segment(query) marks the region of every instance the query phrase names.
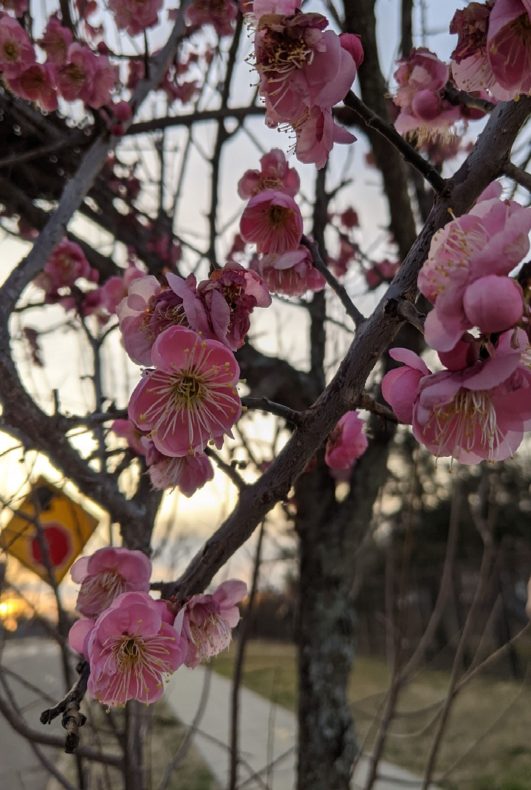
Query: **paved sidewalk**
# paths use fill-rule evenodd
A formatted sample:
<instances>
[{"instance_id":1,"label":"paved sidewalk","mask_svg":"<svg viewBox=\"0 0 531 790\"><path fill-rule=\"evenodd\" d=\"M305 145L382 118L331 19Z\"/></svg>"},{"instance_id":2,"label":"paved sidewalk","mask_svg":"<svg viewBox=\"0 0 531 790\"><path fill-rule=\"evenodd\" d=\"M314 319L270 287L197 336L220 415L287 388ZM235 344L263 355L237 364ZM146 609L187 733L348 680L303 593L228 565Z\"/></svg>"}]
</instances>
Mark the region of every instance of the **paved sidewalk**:
<instances>
[{"instance_id":1,"label":"paved sidewalk","mask_svg":"<svg viewBox=\"0 0 531 790\"><path fill-rule=\"evenodd\" d=\"M291 712L243 687L240 691L240 748L244 763L240 769L240 790L292 790L295 786L295 754L296 720ZM227 787L229 764L228 743L231 681L207 669L199 667L193 670L181 668L171 677L164 698L180 721L189 726L194 723L202 695L208 693L203 713L198 724L194 743L223 790ZM375 790L420 790L422 782L409 772L382 760L380 767L381 778L374 785ZM353 780L352 790L362 790L368 774L368 760L362 757Z\"/></svg>"}]
</instances>

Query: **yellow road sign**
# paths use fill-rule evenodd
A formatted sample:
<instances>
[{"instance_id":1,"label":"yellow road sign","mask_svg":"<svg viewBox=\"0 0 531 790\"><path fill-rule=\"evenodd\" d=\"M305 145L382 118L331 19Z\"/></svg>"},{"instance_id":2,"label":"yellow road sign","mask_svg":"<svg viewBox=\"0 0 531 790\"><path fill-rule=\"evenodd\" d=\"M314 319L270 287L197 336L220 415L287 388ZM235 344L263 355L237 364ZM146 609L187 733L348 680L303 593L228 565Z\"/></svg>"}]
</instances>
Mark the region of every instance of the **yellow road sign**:
<instances>
[{"instance_id":1,"label":"yellow road sign","mask_svg":"<svg viewBox=\"0 0 531 790\"><path fill-rule=\"evenodd\" d=\"M49 583L51 573L56 583L60 582L96 528L98 521L67 495L48 482L44 477L40 477L7 525L0 534L0 547L16 558L27 567Z\"/></svg>"}]
</instances>

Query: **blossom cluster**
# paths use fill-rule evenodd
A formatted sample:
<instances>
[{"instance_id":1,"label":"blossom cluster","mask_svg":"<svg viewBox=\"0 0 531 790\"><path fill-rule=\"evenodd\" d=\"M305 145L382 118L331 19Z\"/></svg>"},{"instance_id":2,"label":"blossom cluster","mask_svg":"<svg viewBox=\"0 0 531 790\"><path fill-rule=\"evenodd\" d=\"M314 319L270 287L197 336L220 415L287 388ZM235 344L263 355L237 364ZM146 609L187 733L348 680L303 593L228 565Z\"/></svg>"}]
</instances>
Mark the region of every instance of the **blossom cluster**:
<instances>
[{"instance_id":1,"label":"blossom cluster","mask_svg":"<svg viewBox=\"0 0 531 790\"><path fill-rule=\"evenodd\" d=\"M394 125L401 134L414 137L418 146L425 148L434 142L449 148L449 153L453 153L452 148L453 129L458 121L467 122L484 116L483 110L467 107L465 103L457 105L449 100L446 93L446 87L450 77L450 67L439 59L435 54L426 48L413 48L406 58L399 61L394 76L397 86L393 101L400 111ZM476 92L479 98L489 98L479 88Z\"/></svg>"},{"instance_id":2,"label":"blossom cluster","mask_svg":"<svg viewBox=\"0 0 531 790\"><path fill-rule=\"evenodd\" d=\"M82 616L69 631L69 646L84 657L90 665L88 691L96 699L109 706L123 706L129 699L151 704L162 696L166 679L182 665L194 667L227 648L231 640L231 635L240 618L237 604L246 596L246 586L242 581L230 580L220 585L213 594L195 595L179 606L166 601L153 599L150 594L151 562L142 552L123 548L103 548L88 557L80 557L71 567L72 580L80 584L76 607Z\"/></svg>"},{"instance_id":3,"label":"blossom cluster","mask_svg":"<svg viewBox=\"0 0 531 790\"><path fill-rule=\"evenodd\" d=\"M531 208L524 208L513 200L501 200L501 186L496 183L487 189L469 213L451 221L434 235L427 260L419 273L418 284L420 291L434 305L425 322L425 340L438 354L444 369L433 374L420 357L407 349L393 349L390 356L405 365L388 372L382 381L382 392L400 420L412 424L415 437L437 456L451 456L464 463L476 463L483 459L503 460L515 453L531 423L531 371L529 295L511 274L528 251L531 226Z\"/></svg>"},{"instance_id":4,"label":"blossom cluster","mask_svg":"<svg viewBox=\"0 0 531 790\"><path fill-rule=\"evenodd\" d=\"M134 362L148 367L132 393L129 404L129 421L116 421L113 427L116 433L126 438L133 451L145 458L153 486L160 489L177 486L189 497L214 475L205 450L209 441L221 447L226 434L231 436L231 428L241 414L241 403L236 387L239 377L239 368L233 352L240 348L249 329L251 313L255 307L266 307L272 299L260 276L231 261L223 267L213 271L208 279L198 283L192 274L185 279L168 272L164 283L149 274L130 281L126 294L116 308L125 349Z\"/></svg>"},{"instance_id":5,"label":"blossom cluster","mask_svg":"<svg viewBox=\"0 0 531 790\"><path fill-rule=\"evenodd\" d=\"M8 89L16 96L36 103L43 111L57 110L59 97L69 102L79 99L89 108L98 109L110 103L110 95L118 80L118 69L103 52L96 53L87 45L74 41L71 30L63 26L55 16L51 17L41 38L35 46L19 20L2 13L0 17L0 73ZM40 53L44 56L39 61Z\"/></svg>"},{"instance_id":6,"label":"blossom cluster","mask_svg":"<svg viewBox=\"0 0 531 790\"><path fill-rule=\"evenodd\" d=\"M303 232L303 221L300 209L294 199L300 187L298 174L293 168L289 167L282 150L274 149L260 159L260 170L247 170L238 183L239 196L249 201L241 217L240 230L242 241L255 244L260 257L255 257L251 262L252 269L258 273L272 292L293 296L300 296L309 290L318 291L324 288L325 280L314 266L308 249L301 244Z\"/></svg>"},{"instance_id":7,"label":"blossom cluster","mask_svg":"<svg viewBox=\"0 0 531 790\"><path fill-rule=\"evenodd\" d=\"M322 14L301 12L302 0L254 0L253 11L256 27L254 43L256 68L260 78L259 88L266 105L266 123L271 127L290 126L296 134L295 152L297 157L303 163L315 163L319 169L324 166L334 143L350 143L355 140L354 136L334 122L331 108L345 97L355 78L357 69L363 61L363 50L359 37L352 34L337 34L327 28L328 20Z\"/></svg>"}]
</instances>

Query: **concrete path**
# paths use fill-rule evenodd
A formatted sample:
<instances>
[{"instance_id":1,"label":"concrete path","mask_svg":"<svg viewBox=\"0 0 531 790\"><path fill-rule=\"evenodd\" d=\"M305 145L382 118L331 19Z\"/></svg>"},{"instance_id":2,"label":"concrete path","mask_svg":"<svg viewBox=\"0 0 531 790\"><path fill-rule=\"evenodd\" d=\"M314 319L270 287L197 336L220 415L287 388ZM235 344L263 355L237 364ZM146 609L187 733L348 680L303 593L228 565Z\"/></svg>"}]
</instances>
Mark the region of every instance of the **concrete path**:
<instances>
[{"instance_id":1,"label":"concrete path","mask_svg":"<svg viewBox=\"0 0 531 790\"><path fill-rule=\"evenodd\" d=\"M31 639L14 640L5 646L3 656L3 663L22 677L48 693L52 700L58 700L65 691L60 683L61 673L57 646L45 639ZM13 730L0 713L0 743L1 747L0 768L0 790L45 790L49 780L49 774L43 767L25 739ZM18 704L24 712L27 721L34 729L42 729L38 715L47 705L39 694L27 688L10 677L10 684ZM44 753L54 761L57 756L57 750L49 747L41 747Z\"/></svg>"},{"instance_id":2,"label":"concrete path","mask_svg":"<svg viewBox=\"0 0 531 790\"><path fill-rule=\"evenodd\" d=\"M271 702L243 687L240 692L240 746L243 762L239 777L239 790L292 790L295 786L295 759L296 719L291 712ZM165 698L179 720L189 726L198 725L194 742L223 790L227 787L229 760L228 743L231 681L209 670L200 667L193 670L181 668L172 677L166 691ZM422 784L418 777L383 760L380 765L380 777L374 786L375 790L420 790ZM369 764L367 758L361 758L352 783L353 790L363 790L368 774ZM205 701L201 717L197 722L198 710L203 696Z\"/></svg>"}]
</instances>

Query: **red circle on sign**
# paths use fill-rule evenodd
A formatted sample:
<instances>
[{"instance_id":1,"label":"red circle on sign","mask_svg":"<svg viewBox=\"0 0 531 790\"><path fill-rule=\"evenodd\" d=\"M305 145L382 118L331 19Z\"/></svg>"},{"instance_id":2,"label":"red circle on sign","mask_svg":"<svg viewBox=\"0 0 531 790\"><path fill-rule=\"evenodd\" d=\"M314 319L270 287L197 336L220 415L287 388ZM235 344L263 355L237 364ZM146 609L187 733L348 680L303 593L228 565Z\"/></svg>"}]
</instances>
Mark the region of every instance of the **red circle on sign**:
<instances>
[{"instance_id":1,"label":"red circle on sign","mask_svg":"<svg viewBox=\"0 0 531 790\"><path fill-rule=\"evenodd\" d=\"M63 525L58 522L49 522L42 525L43 536L48 547L48 551L51 565L55 567L61 565L67 557L71 549L70 538L68 531ZM31 541L31 552L34 559L39 564L44 565L39 539L36 535Z\"/></svg>"}]
</instances>

